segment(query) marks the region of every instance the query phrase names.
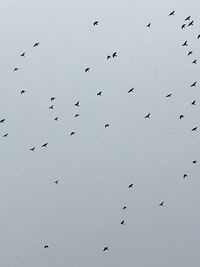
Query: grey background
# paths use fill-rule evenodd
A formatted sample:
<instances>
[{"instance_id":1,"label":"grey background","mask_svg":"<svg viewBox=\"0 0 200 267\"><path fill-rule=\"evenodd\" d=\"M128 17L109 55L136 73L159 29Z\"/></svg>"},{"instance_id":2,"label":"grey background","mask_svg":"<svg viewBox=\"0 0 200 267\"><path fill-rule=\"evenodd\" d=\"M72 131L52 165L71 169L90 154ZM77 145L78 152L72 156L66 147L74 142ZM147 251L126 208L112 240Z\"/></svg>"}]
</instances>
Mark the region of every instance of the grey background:
<instances>
[{"instance_id":1,"label":"grey background","mask_svg":"<svg viewBox=\"0 0 200 267\"><path fill-rule=\"evenodd\" d=\"M116 266L163 267L198 267L200 259L200 242L199 235L200 215L199 192L199 165L192 165L192 160L200 160L199 149L199 132L192 133L191 128L199 125L199 86L190 89L190 84L199 79L199 65L192 65L192 60L200 56L200 41L196 39L200 31L200 23L199 16L200 4L198 0L189 1L183 0L171 1L153 0L127 1L116 1L38 0L32 1L0 0L0 117L6 119L5 123L0 125L0 134L9 133L8 138L0 139L0 266L11 267L95 266L100 267ZM180 27L188 14L195 20L194 26L181 31ZM118 57L107 61L105 56L118 51ZM49 109L51 96L56 96L53 111ZM144 116L151 111L151 119L145 121ZM167 16L173 9L177 10L174 17ZM196 107L189 105L194 99L198 100ZM194 50L193 56L187 57L188 50ZM132 94L126 94L131 87L136 88ZM188 39L189 47L180 47ZM48 148L40 148L44 142L48 142ZM105 253L101 250L107 245L110 250ZM99 26L93 27L94 20L99 20ZM33 43L40 42L39 47L33 49ZM88 74L83 71L86 67L92 68ZM165 98L167 93L174 93L170 99ZM164 208L157 205L162 201L166 202ZM149 22L153 23L150 30L145 27ZM76 131L75 136L69 137L70 131ZM130 183L134 184L133 190L127 189ZM27 90L23 96L19 95L22 89ZM103 93L101 97L95 96L102 89ZM75 120L74 115L79 112L81 116ZM183 173L188 173L188 178L183 180ZM28 150L36 145L35 153ZM124 204L129 208L125 211L121 211ZM125 219L125 226L120 225L121 219ZM179 114L184 114L185 118L180 121ZM25 51L25 59L18 56ZM80 108L73 106L80 100ZM108 129L103 128L106 123L111 124ZM46 243L50 246L46 251L43 247ZM55 116L59 116L59 122L54 121ZM55 179L59 179L59 185L54 184ZM20 69L16 72L12 72L15 67Z\"/></svg>"}]
</instances>

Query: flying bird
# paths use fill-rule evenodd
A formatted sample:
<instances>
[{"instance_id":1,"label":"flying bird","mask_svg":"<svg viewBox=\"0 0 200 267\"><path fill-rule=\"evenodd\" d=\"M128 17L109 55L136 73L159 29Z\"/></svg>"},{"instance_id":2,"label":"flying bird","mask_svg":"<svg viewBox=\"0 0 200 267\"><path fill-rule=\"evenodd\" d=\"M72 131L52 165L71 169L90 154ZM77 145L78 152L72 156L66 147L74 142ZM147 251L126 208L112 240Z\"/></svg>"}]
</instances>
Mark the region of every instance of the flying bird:
<instances>
[{"instance_id":1,"label":"flying bird","mask_svg":"<svg viewBox=\"0 0 200 267\"><path fill-rule=\"evenodd\" d=\"M180 119L184 118L184 115L180 115L179 117Z\"/></svg>"},{"instance_id":2,"label":"flying bird","mask_svg":"<svg viewBox=\"0 0 200 267\"><path fill-rule=\"evenodd\" d=\"M190 55L192 55L193 51L189 51L188 53L188 57Z\"/></svg>"},{"instance_id":3,"label":"flying bird","mask_svg":"<svg viewBox=\"0 0 200 267\"><path fill-rule=\"evenodd\" d=\"M109 250L107 246L103 248L103 252L108 251Z\"/></svg>"},{"instance_id":4,"label":"flying bird","mask_svg":"<svg viewBox=\"0 0 200 267\"><path fill-rule=\"evenodd\" d=\"M41 43L37 42L32 46L35 47L39 46L39 44Z\"/></svg>"},{"instance_id":5,"label":"flying bird","mask_svg":"<svg viewBox=\"0 0 200 267\"><path fill-rule=\"evenodd\" d=\"M55 97L51 97L51 101L54 101L56 98Z\"/></svg>"},{"instance_id":6,"label":"flying bird","mask_svg":"<svg viewBox=\"0 0 200 267\"><path fill-rule=\"evenodd\" d=\"M126 205L125 207L124 205L123 210L127 209Z\"/></svg>"},{"instance_id":7,"label":"flying bird","mask_svg":"<svg viewBox=\"0 0 200 267\"><path fill-rule=\"evenodd\" d=\"M79 114L75 114L75 118L81 116Z\"/></svg>"},{"instance_id":8,"label":"flying bird","mask_svg":"<svg viewBox=\"0 0 200 267\"><path fill-rule=\"evenodd\" d=\"M169 16L171 16L175 14L175 10L173 10L170 14L169 12Z\"/></svg>"},{"instance_id":9,"label":"flying bird","mask_svg":"<svg viewBox=\"0 0 200 267\"><path fill-rule=\"evenodd\" d=\"M169 93L171 94L166 95L167 98L171 97L172 93Z\"/></svg>"},{"instance_id":10,"label":"flying bird","mask_svg":"<svg viewBox=\"0 0 200 267\"><path fill-rule=\"evenodd\" d=\"M181 29L184 29L186 26L186 24L183 24L181 27Z\"/></svg>"},{"instance_id":11,"label":"flying bird","mask_svg":"<svg viewBox=\"0 0 200 267\"><path fill-rule=\"evenodd\" d=\"M57 121L58 121L58 117L55 117L54 120Z\"/></svg>"},{"instance_id":12,"label":"flying bird","mask_svg":"<svg viewBox=\"0 0 200 267\"><path fill-rule=\"evenodd\" d=\"M8 133L7 133L3 135L3 137L7 137L8 135Z\"/></svg>"},{"instance_id":13,"label":"flying bird","mask_svg":"<svg viewBox=\"0 0 200 267\"><path fill-rule=\"evenodd\" d=\"M183 176L184 179L188 177L187 176L189 175L185 174Z\"/></svg>"},{"instance_id":14,"label":"flying bird","mask_svg":"<svg viewBox=\"0 0 200 267\"><path fill-rule=\"evenodd\" d=\"M97 96L101 96L102 95L102 91L101 91L97 93Z\"/></svg>"},{"instance_id":15,"label":"flying bird","mask_svg":"<svg viewBox=\"0 0 200 267\"><path fill-rule=\"evenodd\" d=\"M24 57L25 57L25 52L24 52L19 56Z\"/></svg>"},{"instance_id":16,"label":"flying bird","mask_svg":"<svg viewBox=\"0 0 200 267\"><path fill-rule=\"evenodd\" d=\"M151 23L149 23L145 26L148 28L152 27L151 26Z\"/></svg>"},{"instance_id":17,"label":"flying bird","mask_svg":"<svg viewBox=\"0 0 200 267\"><path fill-rule=\"evenodd\" d=\"M192 20L188 25L188 27L191 26L193 26L194 20Z\"/></svg>"},{"instance_id":18,"label":"flying bird","mask_svg":"<svg viewBox=\"0 0 200 267\"><path fill-rule=\"evenodd\" d=\"M125 221L126 220L123 220L119 223L122 225L124 225Z\"/></svg>"},{"instance_id":19,"label":"flying bird","mask_svg":"<svg viewBox=\"0 0 200 267\"><path fill-rule=\"evenodd\" d=\"M75 106L79 107L79 102L80 104L79 100L75 105Z\"/></svg>"},{"instance_id":20,"label":"flying bird","mask_svg":"<svg viewBox=\"0 0 200 267\"><path fill-rule=\"evenodd\" d=\"M58 180L57 180L53 183L58 184Z\"/></svg>"},{"instance_id":21,"label":"flying bird","mask_svg":"<svg viewBox=\"0 0 200 267\"><path fill-rule=\"evenodd\" d=\"M186 21L190 20L191 16L189 16L185 18L185 22Z\"/></svg>"},{"instance_id":22,"label":"flying bird","mask_svg":"<svg viewBox=\"0 0 200 267\"><path fill-rule=\"evenodd\" d=\"M196 100L195 100L190 104L192 105L196 105Z\"/></svg>"},{"instance_id":23,"label":"flying bird","mask_svg":"<svg viewBox=\"0 0 200 267\"><path fill-rule=\"evenodd\" d=\"M112 55L113 58L117 57L117 52L114 52Z\"/></svg>"},{"instance_id":24,"label":"flying bird","mask_svg":"<svg viewBox=\"0 0 200 267\"><path fill-rule=\"evenodd\" d=\"M129 89L128 93L129 93L133 92L134 88L130 88L132 89Z\"/></svg>"},{"instance_id":25,"label":"flying bird","mask_svg":"<svg viewBox=\"0 0 200 267\"><path fill-rule=\"evenodd\" d=\"M47 245L44 246L45 250L46 249L50 247Z\"/></svg>"},{"instance_id":26,"label":"flying bird","mask_svg":"<svg viewBox=\"0 0 200 267\"><path fill-rule=\"evenodd\" d=\"M197 131L197 128L199 127L194 127L194 129L193 127L191 131Z\"/></svg>"},{"instance_id":27,"label":"flying bird","mask_svg":"<svg viewBox=\"0 0 200 267\"><path fill-rule=\"evenodd\" d=\"M90 68L88 66L85 70L85 72L89 72Z\"/></svg>"},{"instance_id":28,"label":"flying bird","mask_svg":"<svg viewBox=\"0 0 200 267\"><path fill-rule=\"evenodd\" d=\"M128 188L132 188L133 186L132 182L128 187Z\"/></svg>"},{"instance_id":29,"label":"flying bird","mask_svg":"<svg viewBox=\"0 0 200 267\"><path fill-rule=\"evenodd\" d=\"M109 54L107 57L107 60L111 58L111 56Z\"/></svg>"},{"instance_id":30,"label":"flying bird","mask_svg":"<svg viewBox=\"0 0 200 267\"><path fill-rule=\"evenodd\" d=\"M163 201L158 205L160 206L164 206L164 202Z\"/></svg>"},{"instance_id":31,"label":"flying bird","mask_svg":"<svg viewBox=\"0 0 200 267\"><path fill-rule=\"evenodd\" d=\"M21 90L21 94L24 94L26 91L25 90Z\"/></svg>"},{"instance_id":32,"label":"flying bird","mask_svg":"<svg viewBox=\"0 0 200 267\"><path fill-rule=\"evenodd\" d=\"M197 161L195 160L192 161L193 164L197 164Z\"/></svg>"},{"instance_id":33,"label":"flying bird","mask_svg":"<svg viewBox=\"0 0 200 267\"><path fill-rule=\"evenodd\" d=\"M109 124L105 124L105 128L109 127L110 125Z\"/></svg>"},{"instance_id":34,"label":"flying bird","mask_svg":"<svg viewBox=\"0 0 200 267\"><path fill-rule=\"evenodd\" d=\"M197 85L197 81L196 80L193 84L192 83L190 87L195 87Z\"/></svg>"},{"instance_id":35,"label":"flying bird","mask_svg":"<svg viewBox=\"0 0 200 267\"><path fill-rule=\"evenodd\" d=\"M14 67L14 71L18 71L18 70L17 66L15 69Z\"/></svg>"},{"instance_id":36,"label":"flying bird","mask_svg":"<svg viewBox=\"0 0 200 267\"><path fill-rule=\"evenodd\" d=\"M32 151L36 150L35 149L35 147L29 149Z\"/></svg>"},{"instance_id":37,"label":"flying bird","mask_svg":"<svg viewBox=\"0 0 200 267\"><path fill-rule=\"evenodd\" d=\"M48 108L51 109L53 110L53 105L52 105Z\"/></svg>"},{"instance_id":38,"label":"flying bird","mask_svg":"<svg viewBox=\"0 0 200 267\"><path fill-rule=\"evenodd\" d=\"M149 113L143 118L150 118L150 113Z\"/></svg>"},{"instance_id":39,"label":"flying bird","mask_svg":"<svg viewBox=\"0 0 200 267\"><path fill-rule=\"evenodd\" d=\"M183 46L188 46L188 44L186 40L182 45Z\"/></svg>"},{"instance_id":40,"label":"flying bird","mask_svg":"<svg viewBox=\"0 0 200 267\"><path fill-rule=\"evenodd\" d=\"M70 133L70 136L72 136L76 133L74 131Z\"/></svg>"},{"instance_id":41,"label":"flying bird","mask_svg":"<svg viewBox=\"0 0 200 267\"><path fill-rule=\"evenodd\" d=\"M41 147L47 147L48 143L44 143Z\"/></svg>"},{"instance_id":42,"label":"flying bird","mask_svg":"<svg viewBox=\"0 0 200 267\"><path fill-rule=\"evenodd\" d=\"M1 119L0 122L0 123L4 123L5 121L5 119Z\"/></svg>"},{"instance_id":43,"label":"flying bird","mask_svg":"<svg viewBox=\"0 0 200 267\"><path fill-rule=\"evenodd\" d=\"M197 64L197 59L194 59L196 60L192 61L193 64Z\"/></svg>"},{"instance_id":44,"label":"flying bird","mask_svg":"<svg viewBox=\"0 0 200 267\"><path fill-rule=\"evenodd\" d=\"M96 26L100 23L97 21L96 21L92 24L95 26Z\"/></svg>"}]
</instances>

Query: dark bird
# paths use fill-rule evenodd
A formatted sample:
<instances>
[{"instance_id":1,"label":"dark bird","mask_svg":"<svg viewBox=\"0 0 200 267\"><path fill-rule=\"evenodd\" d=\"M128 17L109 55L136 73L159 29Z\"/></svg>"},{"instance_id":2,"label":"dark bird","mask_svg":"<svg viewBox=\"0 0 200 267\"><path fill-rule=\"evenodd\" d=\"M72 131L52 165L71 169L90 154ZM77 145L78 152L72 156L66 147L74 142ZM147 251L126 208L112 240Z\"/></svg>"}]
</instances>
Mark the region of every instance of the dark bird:
<instances>
[{"instance_id":1,"label":"dark bird","mask_svg":"<svg viewBox=\"0 0 200 267\"><path fill-rule=\"evenodd\" d=\"M52 105L48 108L51 109L53 110L53 105Z\"/></svg>"},{"instance_id":2,"label":"dark bird","mask_svg":"<svg viewBox=\"0 0 200 267\"><path fill-rule=\"evenodd\" d=\"M132 89L129 89L128 93L129 93L133 92L134 88L130 88Z\"/></svg>"},{"instance_id":3,"label":"dark bird","mask_svg":"<svg viewBox=\"0 0 200 267\"><path fill-rule=\"evenodd\" d=\"M143 118L150 118L150 113L149 113Z\"/></svg>"},{"instance_id":4,"label":"dark bird","mask_svg":"<svg viewBox=\"0 0 200 267\"><path fill-rule=\"evenodd\" d=\"M182 45L183 46L188 46L188 44L186 40Z\"/></svg>"},{"instance_id":5,"label":"dark bird","mask_svg":"<svg viewBox=\"0 0 200 267\"><path fill-rule=\"evenodd\" d=\"M35 47L39 46L39 42L37 42L32 46Z\"/></svg>"},{"instance_id":6,"label":"dark bird","mask_svg":"<svg viewBox=\"0 0 200 267\"><path fill-rule=\"evenodd\" d=\"M111 58L111 56L109 54L107 57L107 60Z\"/></svg>"},{"instance_id":7,"label":"dark bird","mask_svg":"<svg viewBox=\"0 0 200 267\"><path fill-rule=\"evenodd\" d=\"M194 127L194 129L193 127L191 131L197 131L197 128L199 127Z\"/></svg>"},{"instance_id":8,"label":"dark bird","mask_svg":"<svg viewBox=\"0 0 200 267\"><path fill-rule=\"evenodd\" d=\"M90 68L89 67L85 69L85 72L89 72Z\"/></svg>"},{"instance_id":9,"label":"dark bird","mask_svg":"<svg viewBox=\"0 0 200 267\"><path fill-rule=\"evenodd\" d=\"M48 143L44 143L41 147L47 147Z\"/></svg>"},{"instance_id":10,"label":"dark bird","mask_svg":"<svg viewBox=\"0 0 200 267\"><path fill-rule=\"evenodd\" d=\"M24 94L25 92L25 90L21 90L21 94Z\"/></svg>"},{"instance_id":11,"label":"dark bird","mask_svg":"<svg viewBox=\"0 0 200 267\"><path fill-rule=\"evenodd\" d=\"M169 93L171 94L166 95L167 98L171 97L172 93Z\"/></svg>"},{"instance_id":12,"label":"dark bird","mask_svg":"<svg viewBox=\"0 0 200 267\"><path fill-rule=\"evenodd\" d=\"M197 39L200 39L200 34L198 34Z\"/></svg>"},{"instance_id":13,"label":"dark bird","mask_svg":"<svg viewBox=\"0 0 200 267\"><path fill-rule=\"evenodd\" d=\"M79 107L79 102L80 104L79 100L75 105L75 106Z\"/></svg>"},{"instance_id":14,"label":"dark bird","mask_svg":"<svg viewBox=\"0 0 200 267\"><path fill-rule=\"evenodd\" d=\"M33 151L35 150L35 147L34 147L29 150Z\"/></svg>"},{"instance_id":15,"label":"dark bird","mask_svg":"<svg viewBox=\"0 0 200 267\"><path fill-rule=\"evenodd\" d=\"M55 97L51 97L51 101L54 101L56 98Z\"/></svg>"},{"instance_id":16,"label":"dark bird","mask_svg":"<svg viewBox=\"0 0 200 267\"><path fill-rule=\"evenodd\" d=\"M173 10L170 14L169 12L169 16L171 16L175 14L175 10Z\"/></svg>"},{"instance_id":17,"label":"dark bird","mask_svg":"<svg viewBox=\"0 0 200 267\"><path fill-rule=\"evenodd\" d=\"M184 179L188 177L187 176L189 175L185 174L183 176Z\"/></svg>"},{"instance_id":18,"label":"dark bird","mask_svg":"<svg viewBox=\"0 0 200 267\"><path fill-rule=\"evenodd\" d=\"M113 58L117 57L117 52L114 52L112 55Z\"/></svg>"},{"instance_id":19,"label":"dark bird","mask_svg":"<svg viewBox=\"0 0 200 267\"><path fill-rule=\"evenodd\" d=\"M58 121L58 117L55 117L54 120L57 121Z\"/></svg>"},{"instance_id":20,"label":"dark bird","mask_svg":"<svg viewBox=\"0 0 200 267\"><path fill-rule=\"evenodd\" d=\"M152 27L151 26L151 23L149 23L145 26L148 28Z\"/></svg>"},{"instance_id":21,"label":"dark bird","mask_svg":"<svg viewBox=\"0 0 200 267\"><path fill-rule=\"evenodd\" d=\"M109 124L105 124L105 128L109 127L110 125Z\"/></svg>"},{"instance_id":22,"label":"dark bird","mask_svg":"<svg viewBox=\"0 0 200 267\"><path fill-rule=\"evenodd\" d=\"M103 252L108 251L109 250L107 246L103 248Z\"/></svg>"},{"instance_id":23,"label":"dark bird","mask_svg":"<svg viewBox=\"0 0 200 267\"><path fill-rule=\"evenodd\" d=\"M197 64L197 59L194 59L196 60L192 61L193 64Z\"/></svg>"},{"instance_id":24,"label":"dark bird","mask_svg":"<svg viewBox=\"0 0 200 267\"><path fill-rule=\"evenodd\" d=\"M192 20L188 25L188 27L191 26L193 26L194 20Z\"/></svg>"},{"instance_id":25,"label":"dark bird","mask_svg":"<svg viewBox=\"0 0 200 267\"><path fill-rule=\"evenodd\" d=\"M58 184L58 180L57 180L53 183Z\"/></svg>"},{"instance_id":26,"label":"dark bird","mask_svg":"<svg viewBox=\"0 0 200 267\"><path fill-rule=\"evenodd\" d=\"M97 21L96 21L92 24L95 26L96 26L100 23Z\"/></svg>"},{"instance_id":27,"label":"dark bird","mask_svg":"<svg viewBox=\"0 0 200 267\"><path fill-rule=\"evenodd\" d=\"M128 188L132 188L133 186L132 182L128 187Z\"/></svg>"},{"instance_id":28,"label":"dark bird","mask_svg":"<svg viewBox=\"0 0 200 267\"><path fill-rule=\"evenodd\" d=\"M3 137L7 137L8 135L8 133L7 133L3 135Z\"/></svg>"},{"instance_id":29,"label":"dark bird","mask_svg":"<svg viewBox=\"0 0 200 267\"><path fill-rule=\"evenodd\" d=\"M5 121L5 119L1 119L0 122L0 123L4 123Z\"/></svg>"},{"instance_id":30,"label":"dark bird","mask_svg":"<svg viewBox=\"0 0 200 267\"><path fill-rule=\"evenodd\" d=\"M24 52L19 56L24 57L25 57L25 52Z\"/></svg>"},{"instance_id":31,"label":"dark bird","mask_svg":"<svg viewBox=\"0 0 200 267\"><path fill-rule=\"evenodd\" d=\"M44 246L45 250L46 249L50 247L47 245Z\"/></svg>"},{"instance_id":32,"label":"dark bird","mask_svg":"<svg viewBox=\"0 0 200 267\"><path fill-rule=\"evenodd\" d=\"M17 71L18 69L19 68L14 68L14 71Z\"/></svg>"},{"instance_id":33,"label":"dark bird","mask_svg":"<svg viewBox=\"0 0 200 267\"><path fill-rule=\"evenodd\" d=\"M197 164L197 161L195 160L192 161L193 164Z\"/></svg>"},{"instance_id":34,"label":"dark bird","mask_svg":"<svg viewBox=\"0 0 200 267\"><path fill-rule=\"evenodd\" d=\"M193 84L192 83L190 87L195 87L197 85L197 81L196 80Z\"/></svg>"},{"instance_id":35,"label":"dark bird","mask_svg":"<svg viewBox=\"0 0 200 267\"><path fill-rule=\"evenodd\" d=\"M79 114L75 114L75 118L81 116Z\"/></svg>"},{"instance_id":36,"label":"dark bird","mask_svg":"<svg viewBox=\"0 0 200 267\"><path fill-rule=\"evenodd\" d=\"M123 210L127 209L126 205L125 207L124 205Z\"/></svg>"},{"instance_id":37,"label":"dark bird","mask_svg":"<svg viewBox=\"0 0 200 267\"><path fill-rule=\"evenodd\" d=\"M180 119L184 118L184 115L180 115L179 117Z\"/></svg>"},{"instance_id":38,"label":"dark bird","mask_svg":"<svg viewBox=\"0 0 200 267\"><path fill-rule=\"evenodd\" d=\"M101 96L102 95L102 91L101 91L97 93L97 96Z\"/></svg>"},{"instance_id":39,"label":"dark bird","mask_svg":"<svg viewBox=\"0 0 200 267\"><path fill-rule=\"evenodd\" d=\"M196 100L195 100L190 104L192 105L196 105Z\"/></svg>"},{"instance_id":40,"label":"dark bird","mask_svg":"<svg viewBox=\"0 0 200 267\"><path fill-rule=\"evenodd\" d=\"M164 206L164 202L163 201L158 205L160 206Z\"/></svg>"},{"instance_id":41,"label":"dark bird","mask_svg":"<svg viewBox=\"0 0 200 267\"><path fill-rule=\"evenodd\" d=\"M188 57L190 55L192 55L193 51L189 51L188 53Z\"/></svg>"},{"instance_id":42,"label":"dark bird","mask_svg":"<svg viewBox=\"0 0 200 267\"><path fill-rule=\"evenodd\" d=\"M123 220L119 223L122 225L124 225L125 221L126 220Z\"/></svg>"},{"instance_id":43,"label":"dark bird","mask_svg":"<svg viewBox=\"0 0 200 267\"><path fill-rule=\"evenodd\" d=\"M185 18L185 22L186 21L190 20L191 16L189 16Z\"/></svg>"},{"instance_id":44,"label":"dark bird","mask_svg":"<svg viewBox=\"0 0 200 267\"><path fill-rule=\"evenodd\" d=\"M72 136L76 133L74 132L72 132L71 131L70 136Z\"/></svg>"},{"instance_id":45,"label":"dark bird","mask_svg":"<svg viewBox=\"0 0 200 267\"><path fill-rule=\"evenodd\" d=\"M186 26L186 24L183 24L181 27L181 29L184 29Z\"/></svg>"}]
</instances>

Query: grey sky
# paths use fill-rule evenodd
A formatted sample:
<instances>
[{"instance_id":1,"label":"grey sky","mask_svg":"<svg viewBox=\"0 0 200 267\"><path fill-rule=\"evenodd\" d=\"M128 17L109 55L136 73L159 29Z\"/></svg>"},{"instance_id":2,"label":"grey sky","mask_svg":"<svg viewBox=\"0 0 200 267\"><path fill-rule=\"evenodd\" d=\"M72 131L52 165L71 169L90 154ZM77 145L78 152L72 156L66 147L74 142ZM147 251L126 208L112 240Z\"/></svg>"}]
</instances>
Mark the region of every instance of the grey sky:
<instances>
[{"instance_id":1,"label":"grey sky","mask_svg":"<svg viewBox=\"0 0 200 267\"><path fill-rule=\"evenodd\" d=\"M200 164L199 143L199 132L191 132L192 127L199 126L199 86L191 88L191 84L199 79L200 40L196 38L200 32L199 1L173 0L107 1L94 1L0 0L0 74L0 119L6 118L5 124L0 124L1 136L7 132L9 137L0 139L0 229L1 234L0 251L0 265L7 267L52 267L56 266L83 267L131 267L135 266L144 267L198 267L200 259L200 245L199 164L193 166L192 161L197 160ZM189 14L194 20L194 26L181 30L181 25ZM118 58L107 60L107 55L111 55L114 51L118 51ZM49 110L51 96L56 96L53 110ZM148 112L152 113L150 119L143 119ZM108 246L110 251L103 253L103 246ZM193 56L187 57L188 50L193 50ZM172 10L176 10L173 17L167 16ZM194 100L198 101L196 107L189 104ZM99 20L99 26L92 26L95 20ZM40 148L44 142L48 142L47 148ZM33 48L33 43L40 42L39 47ZM83 72L86 67L92 68L88 73ZM181 46L186 39L189 47ZM21 52L26 52L26 58L20 57ZM132 94L127 93L131 87L135 88ZM161 200L165 203L164 207L158 207ZM153 23L150 29L145 27L149 22ZM96 96L99 91L103 91L101 98ZM36 145L35 153L28 150ZM125 219L125 226L120 225L121 219ZM130 183L134 184L133 189L127 189ZM27 90L24 95L19 94L22 89ZM43 247L46 243L50 246L46 251ZM179 114L184 114L184 119L179 120ZM184 180L183 173L188 173L188 178ZM75 135L70 137L70 131L76 131ZM173 93L169 100L164 96ZM197 59L197 65L192 64L193 59ZM80 117L74 118L75 113L80 113ZM79 100L80 107L73 106ZM122 212L124 204L129 208ZM106 123L110 124L109 128L103 128ZM55 116L59 117L58 122L54 121ZM59 180L58 185L54 184L55 179ZM20 70L12 72L16 66Z\"/></svg>"}]
</instances>

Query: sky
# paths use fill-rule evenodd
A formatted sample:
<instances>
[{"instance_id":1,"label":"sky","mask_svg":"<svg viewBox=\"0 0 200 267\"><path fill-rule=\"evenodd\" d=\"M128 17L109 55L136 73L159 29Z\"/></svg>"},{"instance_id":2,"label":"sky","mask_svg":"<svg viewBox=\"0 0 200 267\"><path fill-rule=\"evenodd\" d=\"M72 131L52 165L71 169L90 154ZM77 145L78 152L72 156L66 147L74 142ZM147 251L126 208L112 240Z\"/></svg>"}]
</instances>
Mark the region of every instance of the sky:
<instances>
[{"instance_id":1,"label":"sky","mask_svg":"<svg viewBox=\"0 0 200 267\"><path fill-rule=\"evenodd\" d=\"M0 125L0 265L7 267L52 267L56 266L83 267L137 267L198 267L200 259L200 234L199 171L200 157L198 145L200 140L198 127L196 132L190 129L199 126L199 78L200 38L199 1L173 0L108 1L48 0L0 0L0 119L6 119ZM185 18L190 15L195 25L180 30ZM107 59L107 55L112 55L116 51L118 57ZM95 20L99 21L98 26L92 26ZM181 46L187 39L188 47ZM174 9L176 15L168 16ZM35 42L39 42L39 47L33 47ZM198 86L190 87L196 80ZM143 118L150 112L150 119ZM102 252L107 245L110 250ZM197 64L192 64L193 59L197 59ZM134 88L133 93L128 93L130 88ZM97 96L98 91L102 91L102 96ZM192 49L193 55L186 56ZM145 27L151 21L151 28ZM80 102L79 107L75 106L76 101ZM40 147L47 142L47 148ZM183 180L183 174L187 174L187 178ZM171 98L165 97L172 92ZM85 73L87 66L91 70ZM196 99L196 105L190 105ZM179 120L181 113L185 117ZM197 164L193 164L192 160L197 160ZM119 224L125 219L125 225ZM75 135L69 136L73 130ZM8 132L7 138L2 136ZM25 51L25 57L20 56ZM51 102L51 97L57 98ZM53 110L48 108L53 104ZM105 129L105 124L111 125ZM36 147L34 152L29 150ZM159 205L163 200L164 206ZM19 71L12 71L17 67ZM43 249L46 244L49 248ZM78 113L79 117L73 118Z\"/></svg>"}]
</instances>

